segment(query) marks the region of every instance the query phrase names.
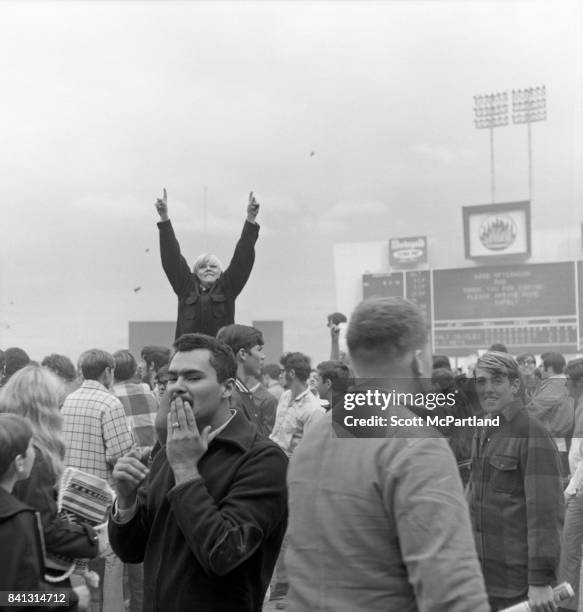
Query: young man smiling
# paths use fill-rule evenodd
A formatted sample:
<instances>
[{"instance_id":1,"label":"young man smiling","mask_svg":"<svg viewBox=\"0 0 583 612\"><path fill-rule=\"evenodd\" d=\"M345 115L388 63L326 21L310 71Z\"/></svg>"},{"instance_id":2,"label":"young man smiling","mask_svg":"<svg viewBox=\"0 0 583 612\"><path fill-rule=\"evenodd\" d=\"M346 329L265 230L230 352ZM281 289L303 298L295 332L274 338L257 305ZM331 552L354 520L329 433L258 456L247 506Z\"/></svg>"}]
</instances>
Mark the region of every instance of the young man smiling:
<instances>
[{"instance_id":1,"label":"young man smiling","mask_svg":"<svg viewBox=\"0 0 583 612\"><path fill-rule=\"evenodd\" d=\"M474 374L476 389L482 409L489 416L500 415L500 426L484 427L475 434L472 447L472 465L469 493L469 503L476 544L490 602L493 612L515 604L527 598L533 612L551 612L556 609L551 586L555 583L559 556L563 498L558 450L548 432L523 406L519 365L508 353L488 352L478 360Z\"/></svg>"},{"instance_id":2,"label":"young man smiling","mask_svg":"<svg viewBox=\"0 0 583 612\"><path fill-rule=\"evenodd\" d=\"M236 374L236 362L231 349L214 338L200 334L185 334L176 341L169 367L169 382L158 419L166 417L168 438L160 441L163 446L154 456L149 473L133 452L119 460L114 471L118 496L109 530L111 545L126 562L144 562L144 611L178 611L195 609L199 612L220 610L255 611L260 610L281 544L287 521L287 497L285 481L287 459L277 446L258 433L256 428L239 412L230 410L229 401ZM144 493L138 496L138 487L145 482Z\"/></svg>"}]
</instances>

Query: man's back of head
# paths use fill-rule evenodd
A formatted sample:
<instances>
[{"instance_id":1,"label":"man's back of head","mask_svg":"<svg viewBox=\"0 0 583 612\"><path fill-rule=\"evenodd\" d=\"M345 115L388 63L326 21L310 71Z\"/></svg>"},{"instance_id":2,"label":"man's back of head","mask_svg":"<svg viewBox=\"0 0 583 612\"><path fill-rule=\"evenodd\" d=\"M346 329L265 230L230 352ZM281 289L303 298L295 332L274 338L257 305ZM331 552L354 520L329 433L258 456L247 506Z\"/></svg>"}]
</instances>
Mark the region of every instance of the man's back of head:
<instances>
[{"instance_id":1,"label":"man's back of head","mask_svg":"<svg viewBox=\"0 0 583 612\"><path fill-rule=\"evenodd\" d=\"M50 354L42 360L41 365L49 369L66 382L70 382L74 381L77 375L74 364L72 362L67 356L58 354Z\"/></svg>"},{"instance_id":2,"label":"man's back of head","mask_svg":"<svg viewBox=\"0 0 583 612\"><path fill-rule=\"evenodd\" d=\"M557 375L562 374L566 364L566 360L562 354L557 352L546 352L541 355L541 358L543 365L544 372L548 375Z\"/></svg>"},{"instance_id":3,"label":"man's back of head","mask_svg":"<svg viewBox=\"0 0 583 612\"><path fill-rule=\"evenodd\" d=\"M163 365L168 365L171 351L168 347L153 345L143 346L141 353L141 357L146 363L149 369L153 365L154 372L157 372Z\"/></svg>"},{"instance_id":4,"label":"man's back of head","mask_svg":"<svg viewBox=\"0 0 583 612\"><path fill-rule=\"evenodd\" d=\"M4 353L5 368L4 372L5 378L4 383L16 372L30 363L30 359L27 353L22 349L18 347L12 347L7 349Z\"/></svg>"},{"instance_id":5,"label":"man's back of head","mask_svg":"<svg viewBox=\"0 0 583 612\"><path fill-rule=\"evenodd\" d=\"M79 360L79 368L85 380L101 381L108 368L113 373L115 362L113 356L108 352L98 349L90 349L82 354Z\"/></svg>"},{"instance_id":6,"label":"man's back of head","mask_svg":"<svg viewBox=\"0 0 583 612\"><path fill-rule=\"evenodd\" d=\"M351 359L357 374L362 377L383 378L387 376L389 367L392 374L396 376L407 376L411 374L416 352L423 349L426 345L427 338L426 323L418 307L410 301L400 298L373 298L360 303L352 314L347 331L347 342ZM425 369L430 369L430 362Z\"/></svg>"},{"instance_id":7,"label":"man's back of head","mask_svg":"<svg viewBox=\"0 0 583 612\"><path fill-rule=\"evenodd\" d=\"M340 396L346 393L351 381L350 375L350 371L347 365L341 361L337 360L331 360L322 362L317 365L317 371L322 383L326 384L328 380L330 389L335 396ZM321 396L324 394L318 389Z\"/></svg>"},{"instance_id":8,"label":"man's back of head","mask_svg":"<svg viewBox=\"0 0 583 612\"><path fill-rule=\"evenodd\" d=\"M447 355L436 354L432 356L432 366L433 370L440 369L446 369L451 371L451 363Z\"/></svg>"},{"instance_id":9,"label":"man's back of head","mask_svg":"<svg viewBox=\"0 0 583 612\"><path fill-rule=\"evenodd\" d=\"M488 352L493 352L508 353L508 349L507 348L504 344L500 343L494 343L489 347Z\"/></svg>"},{"instance_id":10,"label":"man's back of head","mask_svg":"<svg viewBox=\"0 0 583 612\"><path fill-rule=\"evenodd\" d=\"M264 342L261 331L251 326L236 324L232 324L221 328L217 334L217 339L230 347L236 357L241 349L248 350L258 345L263 346Z\"/></svg>"},{"instance_id":11,"label":"man's back of head","mask_svg":"<svg viewBox=\"0 0 583 612\"><path fill-rule=\"evenodd\" d=\"M117 351L113 354L115 364L114 373L114 378L116 382L123 382L131 380L135 375L137 368L137 363L134 357L130 351L125 349Z\"/></svg>"}]
</instances>

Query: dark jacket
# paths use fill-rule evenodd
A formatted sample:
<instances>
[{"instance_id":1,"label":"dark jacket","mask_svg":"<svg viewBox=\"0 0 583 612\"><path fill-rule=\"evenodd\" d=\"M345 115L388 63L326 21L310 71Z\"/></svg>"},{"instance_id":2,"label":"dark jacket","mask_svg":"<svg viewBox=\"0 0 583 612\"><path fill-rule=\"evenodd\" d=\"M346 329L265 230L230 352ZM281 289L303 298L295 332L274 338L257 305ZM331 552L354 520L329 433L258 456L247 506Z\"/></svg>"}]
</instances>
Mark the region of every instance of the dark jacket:
<instances>
[{"instance_id":1,"label":"dark jacket","mask_svg":"<svg viewBox=\"0 0 583 612\"><path fill-rule=\"evenodd\" d=\"M37 591L48 594L54 594L60 592L67 592L69 596L69 607L56 607L52 606L42 607L13 606L5 607L0 604L0 612L12 612L16 610L69 609L76 608L77 596L71 589L54 588L43 580L44 568L42 554L42 537L37 516L34 509L20 501L0 487L0 591Z\"/></svg>"},{"instance_id":2,"label":"dark jacket","mask_svg":"<svg viewBox=\"0 0 583 612\"><path fill-rule=\"evenodd\" d=\"M492 597L511 598L524 594L529 585L542 586L554 584L559 560L563 504L559 457L556 446L545 428L525 410L521 402L517 400L505 408L500 415L500 426L483 430L475 434L472 450L472 467L469 495L469 503L478 554L480 559L488 595Z\"/></svg>"},{"instance_id":3,"label":"dark jacket","mask_svg":"<svg viewBox=\"0 0 583 612\"><path fill-rule=\"evenodd\" d=\"M268 438L274 426L278 402L260 383L252 393L248 388L238 377L231 398L231 407L240 411L253 423L257 426L259 432Z\"/></svg>"},{"instance_id":4,"label":"dark jacket","mask_svg":"<svg viewBox=\"0 0 583 612\"><path fill-rule=\"evenodd\" d=\"M268 437L271 433L274 426L278 403L278 400L267 390L263 384L259 384L253 389L252 394L256 409L255 415L259 424L258 426L260 433Z\"/></svg>"},{"instance_id":5,"label":"dark jacket","mask_svg":"<svg viewBox=\"0 0 583 612\"><path fill-rule=\"evenodd\" d=\"M97 534L91 526L74 524L58 516L56 478L51 467L35 446L35 461L29 478L23 481L17 482L13 491L14 496L40 513L43 531L44 542L48 558L54 555L66 557L70 559L93 558L97 556L98 552Z\"/></svg>"},{"instance_id":6,"label":"dark jacket","mask_svg":"<svg viewBox=\"0 0 583 612\"><path fill-rule=\"evenodd\" d=\"M198 466L201 477L176 487L173 473L163 447L154 457L144 492L138 503L138 512L128 523L121 525L109 520L109 535L112 548L125 563L144 563L144 611L180 612L187 610L194 612L260 612L267 587L271 578L287 524L286 457L279 447L259 434L256 427L237 411L232 420L210 443Z\"/></svg>"},{"instance_id":7,"label":"dark jacket","mask_svg":"<svg viewBox=\"0 0 583 612\"><path fill-rule=\"evenodd\" d=\"M540 421L554 438L569 438L573 435L574 421L574 403L567 391L564 376L553 376L542 381L537 392L531 399L527 407L528 411Z\"/></svg>"},{"instance_id":8,"label":"dark jacket","mask_svg":"<svg viewBox=\"0 0 583 612\"><path fill-rule=\"evenodd\" d=\"M259 225L246 221L229 266L208 291L202 287L199 279L191 270L181 252L170 221L158 222L162 266L171 285L178 298L178 314L175 338L186 333L202 333L214 336L221 327L234 323L235 313L235 300L244 287L250 275L254 263L255 255L254 246L258 237Z\"/></svg>"}]
</instances>

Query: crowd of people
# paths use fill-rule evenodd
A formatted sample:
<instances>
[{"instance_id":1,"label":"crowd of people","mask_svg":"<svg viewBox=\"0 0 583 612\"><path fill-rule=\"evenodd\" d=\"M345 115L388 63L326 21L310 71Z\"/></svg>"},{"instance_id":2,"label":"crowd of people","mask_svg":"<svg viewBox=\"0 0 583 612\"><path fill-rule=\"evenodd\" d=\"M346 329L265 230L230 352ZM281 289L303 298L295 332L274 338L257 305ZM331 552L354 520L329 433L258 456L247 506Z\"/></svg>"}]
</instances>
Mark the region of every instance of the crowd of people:
<instances>
[{"instance_id":1,"label":"crowd of people","mask_svg":"<svg viewBox=\"0 0 583 612\"><path fill-rule=\"evenodd\" d=\"M467 373L454 370L447 355L431 355L424 318L414 303L396 297L364 300L348 318L339 312L329 315L330 354L316 365L306 353L296 351L266 358L261 330L235 322L235 303L253 268L259 206L251 193L243 230L227 269L213 254L201 254L191 270L182 255L169 218L166 190L157 202L162 266L178 299L177 335L171 347L145 346L138 357L127 351L86 350L74 365L68 357L54 353L36 363L20 347L0 351L0 591L25 597L0 604L0 609L26 609L35 591L47 608L60 607L98 612L177 611L388 611L482 612L503 610L527 599L534 612L583 609L580 582L583 535L583 357L567 362L560 352L512 355L500 344L483 351ZM74 519L62 511L62 476L69 467L90 475L115 497L102 525ZM455 398L433 409L399 400L381 409L369 402L348 408L344 398L376 390L407 398L414 392ZM567 581L576 592L556 603L554 588ZM71 573L79 559L89 560L85 573ZM352 429L342 422L348 412L362 426ZM429 413L445 424L434 426L423 420ZM488 417L486 425L471 425L475 416ZM378 426L381 415L393 424Z\"/></svg>"}]
</instances>

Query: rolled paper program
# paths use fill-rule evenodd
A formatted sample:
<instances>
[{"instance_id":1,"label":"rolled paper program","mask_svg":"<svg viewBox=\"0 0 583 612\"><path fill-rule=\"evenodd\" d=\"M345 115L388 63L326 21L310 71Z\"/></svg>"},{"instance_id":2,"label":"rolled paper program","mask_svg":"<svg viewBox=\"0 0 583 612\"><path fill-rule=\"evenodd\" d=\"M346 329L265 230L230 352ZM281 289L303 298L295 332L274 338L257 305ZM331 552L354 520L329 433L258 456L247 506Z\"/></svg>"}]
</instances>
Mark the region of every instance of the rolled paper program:
<instances>
[{"instance_id":1,"label":"rolled paper program","mask_svg":"<svg viewBox=\"0 0 583 612\"><path fill-rule=\"evenodd\" d=\"M574 590L568 582L564 582L553 588L554 600L555 603L559 603L574 596ZM531 612L531 608L529 605L528 600L504 609L499 612Z\"/></svg>"}]
</instances>

